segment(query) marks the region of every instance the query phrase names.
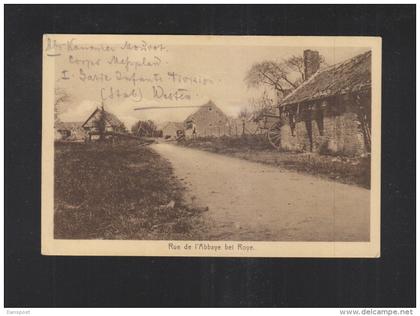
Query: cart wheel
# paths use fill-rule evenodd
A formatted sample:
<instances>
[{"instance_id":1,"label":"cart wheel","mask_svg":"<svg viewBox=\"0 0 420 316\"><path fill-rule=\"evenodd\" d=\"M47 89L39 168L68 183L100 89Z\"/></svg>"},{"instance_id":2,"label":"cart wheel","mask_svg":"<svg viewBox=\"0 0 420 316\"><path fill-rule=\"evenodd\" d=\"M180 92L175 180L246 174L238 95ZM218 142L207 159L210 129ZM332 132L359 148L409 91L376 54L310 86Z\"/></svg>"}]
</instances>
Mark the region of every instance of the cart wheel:
<instances>
[{"instance_id":1,"label":"cart wheel","mask_svg":"<svg viewBox=\"0 0 420 316\"><path fill-rule=\"evenodd\" d=\"M281 127L282 125L280 121L278 121L271 125L267 133L268 139L270 143L275 149L279 150L281 147Z\"/></svg>"}]
</instances>

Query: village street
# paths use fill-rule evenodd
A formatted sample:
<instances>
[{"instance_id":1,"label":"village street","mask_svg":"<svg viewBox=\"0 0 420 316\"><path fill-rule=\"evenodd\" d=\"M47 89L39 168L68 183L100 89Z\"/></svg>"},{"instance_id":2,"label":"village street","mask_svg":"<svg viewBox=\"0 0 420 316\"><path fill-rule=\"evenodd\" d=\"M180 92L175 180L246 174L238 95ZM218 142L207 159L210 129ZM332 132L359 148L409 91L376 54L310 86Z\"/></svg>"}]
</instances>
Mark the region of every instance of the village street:
<instances>
[{"instance_id":1,"label":"village street","mask_svg":"<svg viewBox=\"0 0 420 316\"><path fill-rule=\"evenodd\" d=\"M254 240L277 241L369 241L369 225L370 191L356 186L344 184L270 166L193 149L186 148L166 143L161 143L150 146L156 151L171 162L176 176L188 187L186 199L194 205L209 208L203 213L208 229L208 238L214 240Z\"/></svg>"}]
</instances>

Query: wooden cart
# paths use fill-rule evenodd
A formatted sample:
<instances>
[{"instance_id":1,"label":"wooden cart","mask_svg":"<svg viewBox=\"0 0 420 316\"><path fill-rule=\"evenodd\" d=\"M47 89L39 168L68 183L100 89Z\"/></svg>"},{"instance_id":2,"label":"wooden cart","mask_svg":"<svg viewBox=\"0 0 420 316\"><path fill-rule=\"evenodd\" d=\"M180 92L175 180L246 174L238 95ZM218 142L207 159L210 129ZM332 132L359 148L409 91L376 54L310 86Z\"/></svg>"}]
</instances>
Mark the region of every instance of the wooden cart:
<instances>
[{"instance_id":1,"label":"wooden cart","mask_svg":"<svg viewBox=\"0 0 420 316\"><path fill-rule=\"evenodd\" d=\"M270 113L265 113L261 115L261 117L263 121L263 127L260 128L265 130L265 131L268 142L270 143L272 147L278 150L281 148L281 128L283 125L283 123L281 115L269 114ZM279 114L280 113L280 109L278 109Z\"/></svg>"}]
</instances>

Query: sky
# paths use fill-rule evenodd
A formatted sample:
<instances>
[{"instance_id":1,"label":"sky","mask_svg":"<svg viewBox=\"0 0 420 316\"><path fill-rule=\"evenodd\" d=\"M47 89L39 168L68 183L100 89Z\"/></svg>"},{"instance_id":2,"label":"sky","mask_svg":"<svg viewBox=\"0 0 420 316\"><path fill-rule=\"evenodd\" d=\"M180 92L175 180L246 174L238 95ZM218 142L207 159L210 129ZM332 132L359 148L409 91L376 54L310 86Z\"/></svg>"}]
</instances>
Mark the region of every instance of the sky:
<instances>
[{"instance_id":1,"label":"sky","mask_svg":"<svg viewBox=\"0 0 420 316\"><path fill-rule=\"evenodd\" d=\"M281 61L293 55L301 56L304 49L318 50L325 58L327 65L333 65L369 50L365 47L285 47L278 46L199 45L172 45L163 45L165 49L147 51L121 50L121 46L116 46L116 50L112 52L82 50L66 51L55 57L56 87L68 95L68 101L60 106L59 118L66 122L83 122L95 108L103 104L106 110L115 114L130 128L136 121L150 119L158 123L170 121L183 121L196 108L175 108L182 106L199 106L211 100L228 115L236 116L242 108L249 107L250 98L260 96L264 89L248 88L244 80L246 73L254 63L266 60ZM146 110L140 111L133 109L150 106L173 106L173 109ZM179 89L183 89L177 99L172 95ZM124 92L131 96L123 97ZM133 82L133 75L138 81ZM132 62L127 65L126 60Z\"/></svg>"}]
</instances>

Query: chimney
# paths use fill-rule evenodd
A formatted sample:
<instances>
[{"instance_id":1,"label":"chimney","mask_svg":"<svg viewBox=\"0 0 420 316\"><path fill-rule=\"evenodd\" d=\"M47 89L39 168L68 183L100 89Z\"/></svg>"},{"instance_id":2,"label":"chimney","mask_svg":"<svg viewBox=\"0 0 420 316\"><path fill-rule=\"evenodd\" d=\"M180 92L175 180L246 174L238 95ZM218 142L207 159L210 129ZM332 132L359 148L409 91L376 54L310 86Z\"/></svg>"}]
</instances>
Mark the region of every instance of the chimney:
<instances>
[{"instance_id":1,"label":"chimney","mask_svg":"<svg viewBox=\"0 0 420 316\"><path fill-rule=\"evenodd\" d=\"M307 49L309 50L304 50L303 55L304 67L304 71L305 81L309 79L313 74L317 72L320 66L320 60L319 53L320 52L311 50Z\"/></svg>"}]
</instances>

